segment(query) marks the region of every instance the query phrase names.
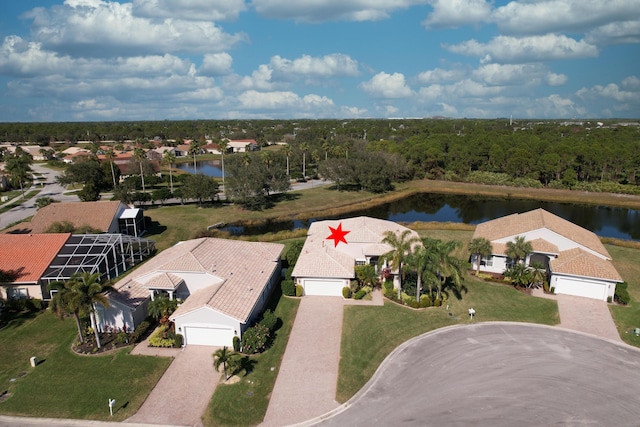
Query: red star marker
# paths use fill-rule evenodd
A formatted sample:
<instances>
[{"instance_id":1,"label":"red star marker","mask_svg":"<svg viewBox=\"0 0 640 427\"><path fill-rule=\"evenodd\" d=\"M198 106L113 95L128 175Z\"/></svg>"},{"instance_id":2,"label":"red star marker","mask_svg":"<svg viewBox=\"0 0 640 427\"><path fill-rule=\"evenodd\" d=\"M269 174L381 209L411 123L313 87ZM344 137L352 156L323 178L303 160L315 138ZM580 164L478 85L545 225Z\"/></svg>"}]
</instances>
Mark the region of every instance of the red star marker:
<instances>
[{"instance_id":1,"label":"red star marker","mask_svg":"<svg viewBox=\"0 0 640 427\"><path fill-rule=\"evenodd\" d=\"M336 246L340 243L338 242L344 242L345 244L349 244L348 243L345 238L346 234L347 234L351 231L343 231L342 228L342 223L340 223L337 228L334 228L330 226L329 227L331 234L325 239L330 240L334 240L334 247L338 247Z\"/></svg>"}]
</instances>

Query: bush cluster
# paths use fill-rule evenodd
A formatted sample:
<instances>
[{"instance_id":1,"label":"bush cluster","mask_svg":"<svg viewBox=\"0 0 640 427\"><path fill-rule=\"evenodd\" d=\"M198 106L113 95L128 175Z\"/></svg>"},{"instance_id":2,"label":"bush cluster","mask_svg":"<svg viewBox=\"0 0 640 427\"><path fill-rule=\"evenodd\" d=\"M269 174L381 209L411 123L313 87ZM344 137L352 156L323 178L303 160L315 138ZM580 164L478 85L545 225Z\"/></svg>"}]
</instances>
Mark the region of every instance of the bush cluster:
<instances>
[{"instance_id":1,"label":"bush cluster","mask_svg":"<svg viewBox=\"0 0 640 427\"><path fill-rule=\"evenodd\" d=\"M145 319L136 327L130 338L132 342L136 343L140 341L145 337L151 326L151 321Z\"/></svg>"},{"instance_id":2,"label":"bush cluster","mask_svg":"<svg viewBox=\"0 0 640 427\"><path fill-rule=\"evenodd\" d=\"M342 288L342 294L343 298L348 299L351 297L351 288L346 286Z\"/></svg>"},{"instance_id":3,"label":"bush cluster","mask_svg":"<svg viewBox=\"0 0 640 427\"><path fill-rule=\"evenodd\" d=\"M243 333L241 343L241 352L248 354L254 354L262 352L266 349L268 343L272 332L265 326L257 323L256 325L248 329Z\"/></svg>"},{"instance_id":4,"label":"bush cluster","mask_svg":"<svg viewBox=\"0 0 640 427\"><path fill-rule=\"evenodd\" d=\"M20 312L25 311L36 312L42 310L43 306L42 300L29 298L22 299L9 299L5 301L5 306L8 311Z\"/></svg>"},{"instance_id":5,"label":"bush cluster","mask_svg":"<svg viewBox=\"0 0 640 427\"><path fill-rule=\"evenodd\" d=\"M626 305L630 302L630 296L627 289L628 284L625 282L616 285L616 287L614 297L617 302L621 304Z\"/></svg>"},{"instance_id":6,"label":"bush cluster","mask_svg":"<svg viewBox=\"0 0 640 427\"><path fill-rule=\"evenodd\" d=\"M165 348L178 347L182 345L182 335L170 331L168 325L164 325L159 327L157 331L153 333L149 339L149 345L152 347L160 347Z\"/></svg>"},{"instance_id":7,"label":"bush cluster","mask_svg":"<svg viewBox=\"0 0 640 427\"><path fill-rule=\"evenodd\" d=\"M290 296L294 296L296 293L296 286L293 280L291 279L284 279L281 284L281 288L283 295Z\"/></svg>"}]
</instances>

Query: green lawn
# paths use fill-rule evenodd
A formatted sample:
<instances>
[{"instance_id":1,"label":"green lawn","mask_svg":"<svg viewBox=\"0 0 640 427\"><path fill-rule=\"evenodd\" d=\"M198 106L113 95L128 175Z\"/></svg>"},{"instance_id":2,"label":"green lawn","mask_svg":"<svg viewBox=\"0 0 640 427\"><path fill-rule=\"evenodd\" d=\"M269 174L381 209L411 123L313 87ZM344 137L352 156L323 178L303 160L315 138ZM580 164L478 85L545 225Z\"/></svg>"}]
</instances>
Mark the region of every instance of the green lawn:
<instances>
[{"instance_id":1,"label":"green lawn","mask_svg":"<svg viewBox=\"0 0 640 427\"><path fill-rule=\"evenodd\" d=\"M205 426L252 426L261 423L267 411L270 395L273 389L282 358L288 341L300 300L286 297L279 297L279 292L273 297L277 305L274 312L282 320L282 324L276 333L276 338L272 347L262 354L250 357L253 364L251 371L237 383L228 385L219 384L204 415L203 420Z\"/></svg>"},{"instance_id":2,"label":"green lawn","mask_svg":"<svg viewBox=\"0 0 640 427\"><path fill-rule=\"evenodd\" d=\"M115 420L120 421L135 414L171 362L169 358L130 356L130 347L103 356L78 356L71 351L71 345L76 335L75 323L72 318L61 321L47 311L15 320L0 330L0 393L7 391L11 394L0 406L0 413L7 415L20 415L42 417ZM113 418L109 416L108 399L116 399ZM33 355L41 361L37 368L30 367L29 359Z\"/></svg>"},{"instance_id":3,"label":"green lawn","mask_svg":"<svg viewBox=\"0 0 640 427\"><path fill-rule=\"evenodd\" d=\"M445 307L413 310L385 300L385 306L379 307L355 306L345 307L337 395L338 402L344 402L362 388L388 354L400 344L420 334L450 325L490 321L505 321L528 322L553 325L559 322L556 301L528 296L507 285L483 282L469 276L464 280L469 292L459 301L454 299L449 301L449 310ZM473 321L469 320L468 309L472 307L477 311Z\"/></svg>"},{"instance_id":4,"label":"green lawn","mask_svg":"<svg viewBox=\"0 0 640 427\"><path fill-rule=\"evenodd\" d=\"M611 305L609 307L621 337L626 343L640 347L640 337L628 332L631 330L640 327L640 262L640 250L633 248L609 245L605 245L613 259L613 263L619 273L628 284L628 290L631 297L631 301L627 306Z\"/></svg>"}]
</instances>

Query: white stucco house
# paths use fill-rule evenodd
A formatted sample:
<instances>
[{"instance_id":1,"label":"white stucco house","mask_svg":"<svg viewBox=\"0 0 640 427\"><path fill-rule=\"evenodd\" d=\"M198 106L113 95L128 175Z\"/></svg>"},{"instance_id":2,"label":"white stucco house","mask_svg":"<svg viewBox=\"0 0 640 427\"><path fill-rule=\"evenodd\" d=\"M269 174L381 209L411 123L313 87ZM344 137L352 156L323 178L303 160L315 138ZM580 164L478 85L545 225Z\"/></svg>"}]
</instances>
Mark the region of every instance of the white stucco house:
<instances>
[{"instance_id":1,"label":"white stucco house","mask_svg":"<svg viewBox=\"0 0 640 427\"><path fill-rule=\"evenodd\" d=\"M292 272L292 276L297 284L303 287L305 295L342 296L342 288L350 285L350 281L356 277L354 267L358 265L369 264L377 265L379 257L391 251L392 247L382 242L387 231L399 234L408 229L411 237L419 237L416 232L394 222L362 216L348 219L318 221L311 224L301 253ZM343 236L342 240L336 237Z\"/></svg>"},{"instance_id":2,"label":"white stucco house","mask_svg":"<svg viewBox=\"0 0 640 427\"><path fill-rule=\"evenodd\" d=\"M281 255L284 245L269 243L210 238L200 238L179 243L163 251L115 284L114 291L108 294L110 305L108 309L98 305L97 314L99 327L102 331L107 327L132 330L147 316L147 303L160 294L165 294L171 299L176 298L184 301L169 319L175 323L175 331L183 335L185 345L233 346L233 336L241 337L243 332L255 322L267 303L273 290L281 278Z\"/></svg>"},{"instance_id":3,"label":"white stucco house","mask_svg":"<svg viewBox=\"0 0 640 427\"><path fill-rule=\"evenodd\" d=\"M594 233L542 209L537 209L526 213L510 215L482 223L477 226L473 238L485 238L492 243L492 256L478 260L475 255L470 258L474 269L480 261L480 271L501 274L507 269L511 261L505 253L507 242L513 241L518 236L522 236L532 245L533 253L527 255L525 263L539 262L546 267L549 277L549 286L555 288L555 293L572 295L605 300L614 296L616 284L624 281L611 262L612 258L600 240Z\"/></svg>"}]
</instances>

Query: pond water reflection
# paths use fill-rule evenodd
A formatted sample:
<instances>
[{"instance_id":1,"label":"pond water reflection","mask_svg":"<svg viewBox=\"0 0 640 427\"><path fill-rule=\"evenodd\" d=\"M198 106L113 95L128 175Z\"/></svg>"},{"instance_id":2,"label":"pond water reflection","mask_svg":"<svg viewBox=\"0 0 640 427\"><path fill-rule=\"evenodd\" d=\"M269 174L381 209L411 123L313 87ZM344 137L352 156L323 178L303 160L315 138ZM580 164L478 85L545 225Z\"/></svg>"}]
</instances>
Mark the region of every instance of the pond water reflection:
<instances>
[{"instance_id":1,"label":"pond water reflection","mask_svg":"<svg viewBox=\"0 0 640 427\"><path fill-rule=\"evenodd\" d=\"M392 203L387 203L371 208L343 215L339 217L367 216L399 222L429 221L446 222L459 222L469 224L475 224L514 213L520 213L535 209L541 208L594 232L599 236L626 239L640 240L640 211L636 209L539 201L518 199L432 194L417 194ZM270 222L256 227L237 227L231 226L224 229L236 234L248 234L253 235L308 227L312 221L337 218L320 217L303 221L288 221Z\"/></svg>"}]
</instances>

